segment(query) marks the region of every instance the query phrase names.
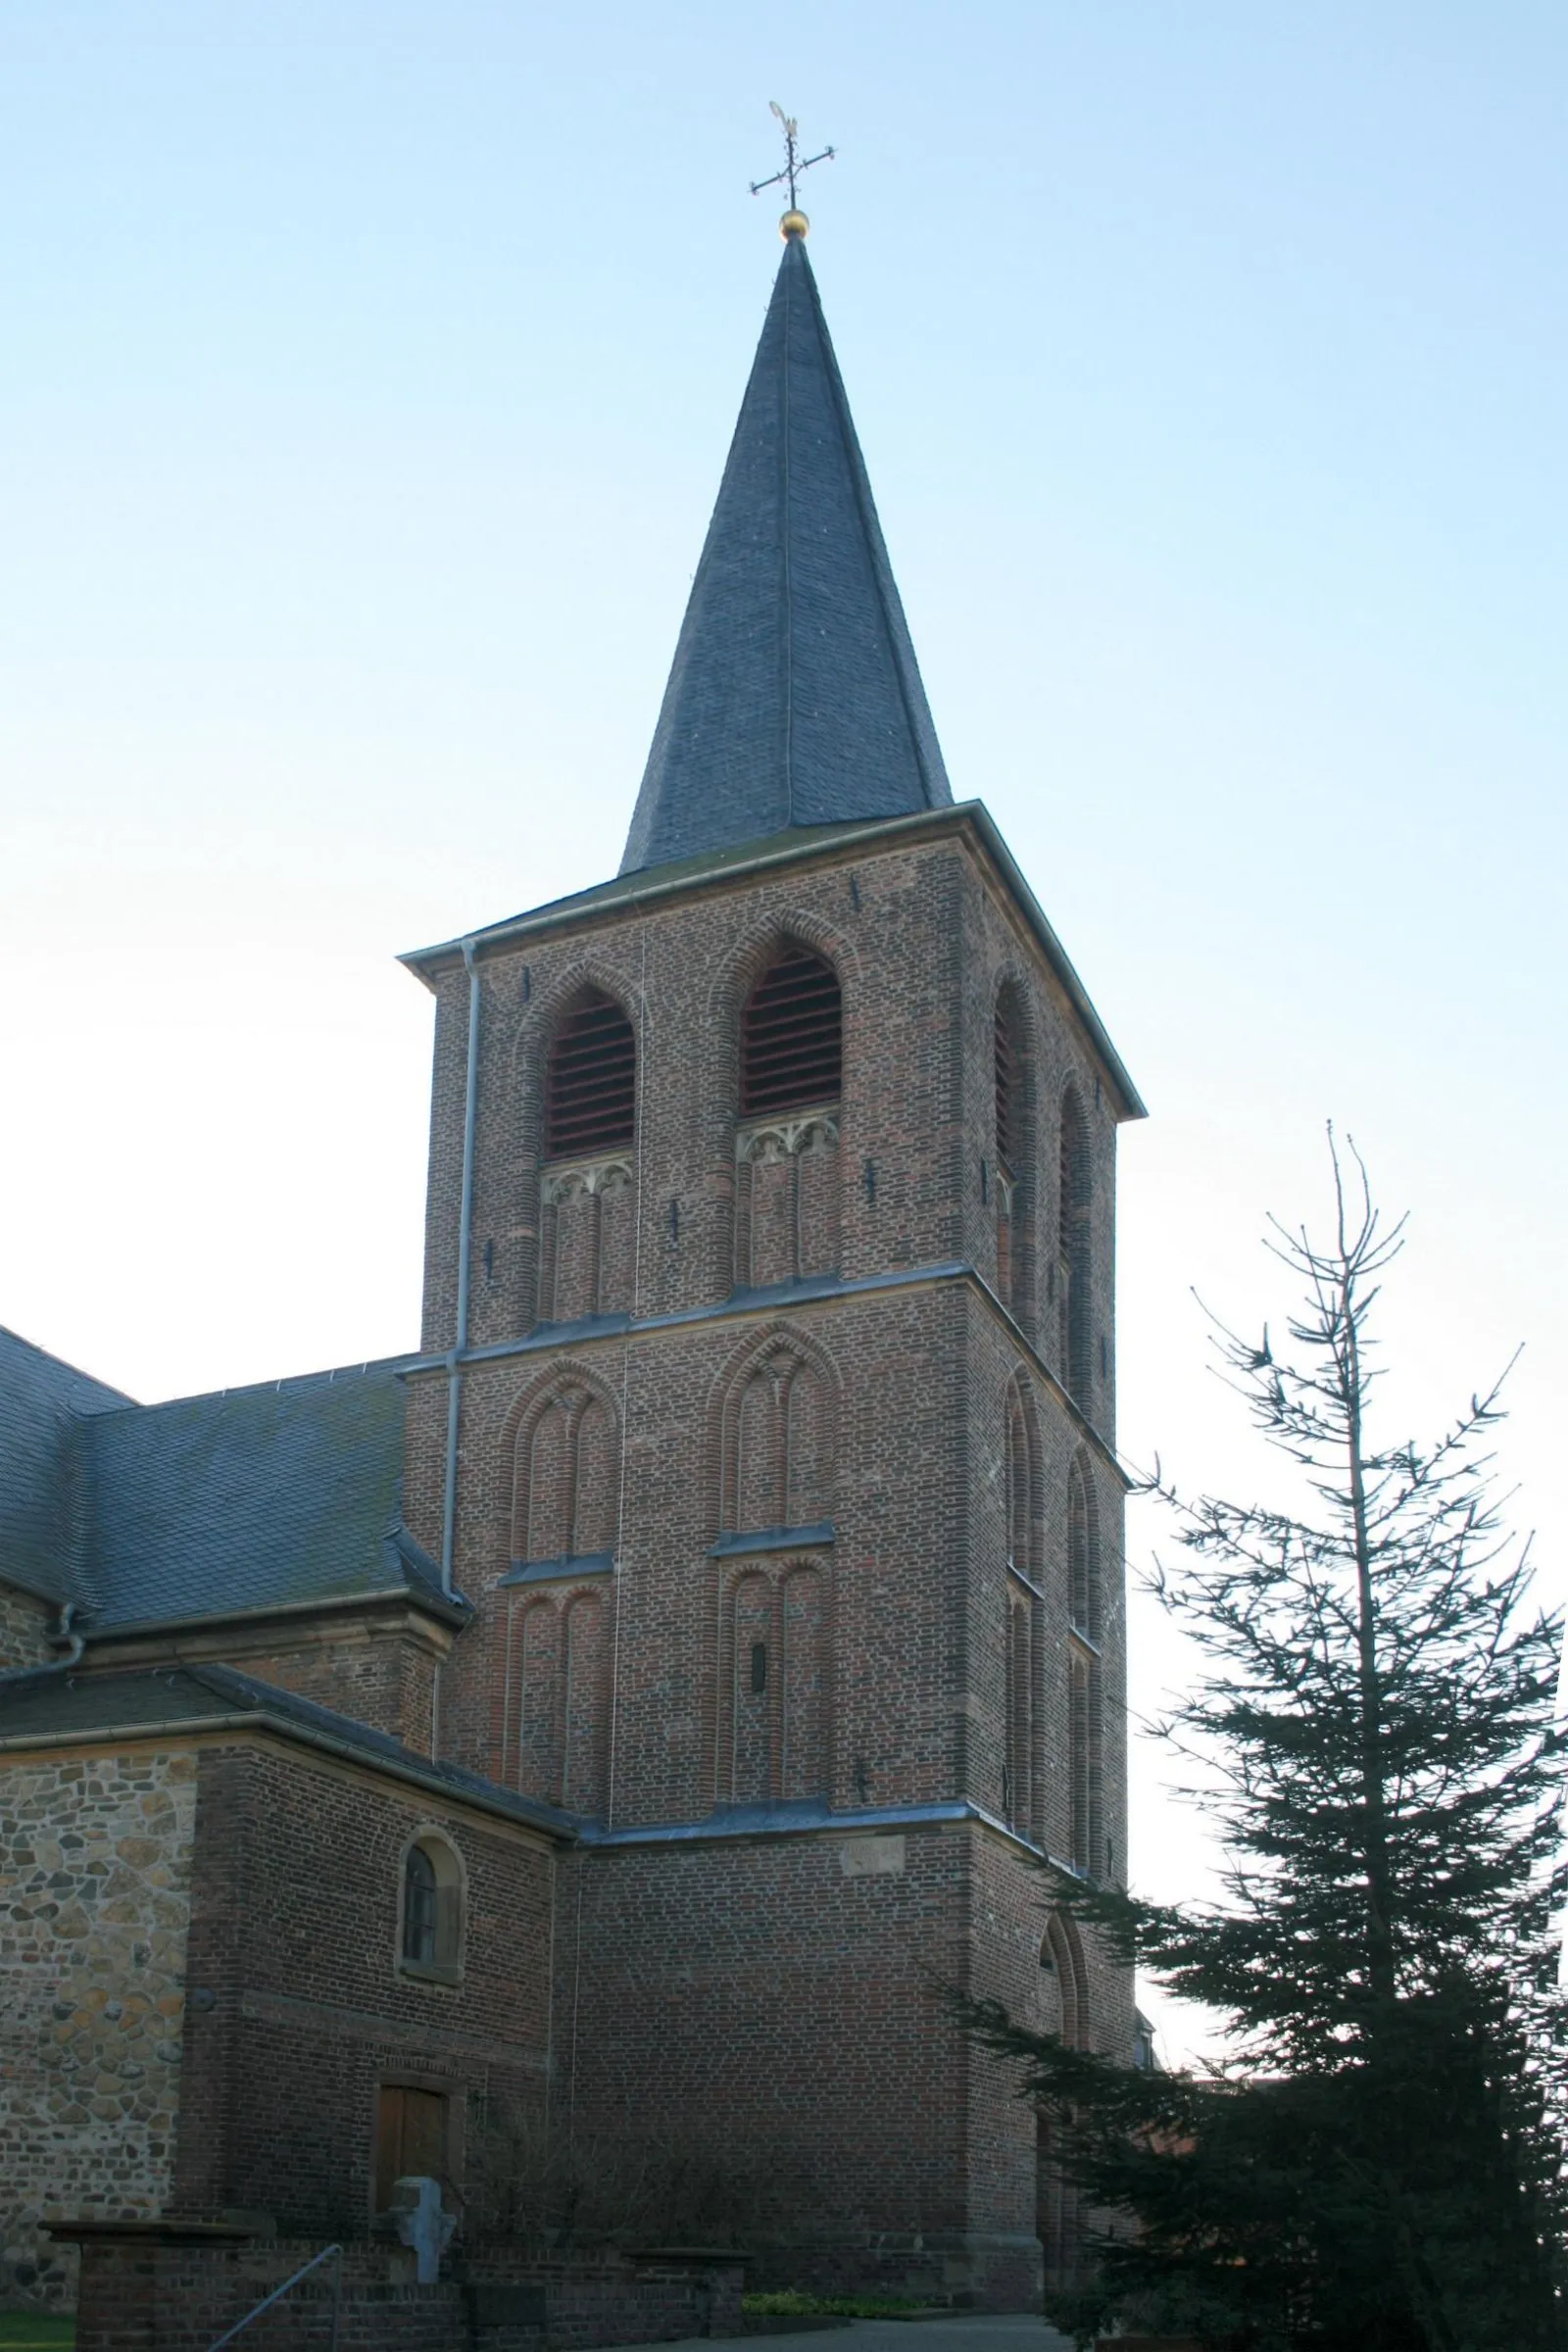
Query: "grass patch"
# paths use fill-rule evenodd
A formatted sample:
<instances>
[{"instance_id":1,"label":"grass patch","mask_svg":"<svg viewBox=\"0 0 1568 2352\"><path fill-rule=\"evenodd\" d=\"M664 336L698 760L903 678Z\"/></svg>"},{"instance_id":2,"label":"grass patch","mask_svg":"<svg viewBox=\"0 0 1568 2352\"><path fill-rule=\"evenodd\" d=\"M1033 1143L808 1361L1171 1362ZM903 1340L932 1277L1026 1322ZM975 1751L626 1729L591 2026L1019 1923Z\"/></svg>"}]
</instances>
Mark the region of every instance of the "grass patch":
<instances>
[{"instance_id":1,"label":"grass patch","mask_svg":"<svg viewBox=\"0 0 1568 2352\"><path fill-rule=\"evenodd\" d=\"M74 2343L75 2325L74 2316L39 2313L0 2311L0 2352L70 2352Z\"/></svg>"},{"instance_id":2,"label":"grass patch","mask_svg":"<svg viewBox=\"0 0 1568 2352\"><path fill-rule=\"evenodd\" d=\"M895 2318L926 2307L916 2298L872 2295L819 2296L797 2290L773 2290L743 2295L743 2314L756 2316L806 2317Z\"/></svg>"}]
</instances>

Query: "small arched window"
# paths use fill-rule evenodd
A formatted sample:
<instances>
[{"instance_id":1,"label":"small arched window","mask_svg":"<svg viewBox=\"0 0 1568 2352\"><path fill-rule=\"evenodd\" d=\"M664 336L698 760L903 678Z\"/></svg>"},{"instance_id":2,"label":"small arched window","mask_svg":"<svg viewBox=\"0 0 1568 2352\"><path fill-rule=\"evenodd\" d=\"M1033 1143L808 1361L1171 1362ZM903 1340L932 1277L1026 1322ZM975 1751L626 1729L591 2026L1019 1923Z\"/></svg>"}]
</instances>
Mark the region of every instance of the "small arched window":
<instances>
[{"instance_id":1,"label":"small arched window","mask_svg":"<svg viewBox=\"0 0 1568 2352\"><path fill-rule=\"evenodd\" d=\"M601 992L589 989L577 999L562 1019L551 1048L547 1067L545 1117L545 1158L575 1158L630 1145L635 1137L635 1042L631 1022L622 1007Z\"/></svg>"},{"instance_id":2,"label":"small arched window","mask_svg":"<svg viewBox=\"0 0 1568 2352\"><path fill-rule=\"evenodd\" d=\"M746 1118L838 1101L842 1080L842 999L837 975L823 957L794 945L776 956L754 989L744 1010L742 1022L741 1115Z\"/></svg>"},{"instance_id":3,"label":"small arched window","mask_svg":"<svg viewBox=\"0 0 1568 2352\"><path fill-rule=\"evenodd\" d=\"M419 1837L406 1852L403 1872L400 1957L405 1970L455 1982L460 1970L463 1936L463 1879L457 1855L445 1839L432 1834Z\"/></svg>"}]
</instances>

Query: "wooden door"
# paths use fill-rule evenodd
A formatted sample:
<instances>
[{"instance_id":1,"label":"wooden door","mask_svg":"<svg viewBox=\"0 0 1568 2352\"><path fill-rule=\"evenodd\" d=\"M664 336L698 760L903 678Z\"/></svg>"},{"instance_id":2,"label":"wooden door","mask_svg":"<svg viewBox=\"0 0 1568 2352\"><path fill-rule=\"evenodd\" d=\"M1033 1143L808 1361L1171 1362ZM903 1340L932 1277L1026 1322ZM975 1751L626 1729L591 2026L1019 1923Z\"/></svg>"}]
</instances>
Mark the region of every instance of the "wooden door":
<instances>
[{"instance_id":1,"label":"wooden door","mask_svg":"<svg viewBox=\"0 0 1568 2352\"><path fill-rule=\"evenodd\" d=\"M390 2204L393 2184L401 2177L425 2175L445 2181L448 2168L448 2098L443 2094L406 2085L383 2085L379 2094L377 2126L375 2210L386 2211Z\"/></svg>"}]
</instances>

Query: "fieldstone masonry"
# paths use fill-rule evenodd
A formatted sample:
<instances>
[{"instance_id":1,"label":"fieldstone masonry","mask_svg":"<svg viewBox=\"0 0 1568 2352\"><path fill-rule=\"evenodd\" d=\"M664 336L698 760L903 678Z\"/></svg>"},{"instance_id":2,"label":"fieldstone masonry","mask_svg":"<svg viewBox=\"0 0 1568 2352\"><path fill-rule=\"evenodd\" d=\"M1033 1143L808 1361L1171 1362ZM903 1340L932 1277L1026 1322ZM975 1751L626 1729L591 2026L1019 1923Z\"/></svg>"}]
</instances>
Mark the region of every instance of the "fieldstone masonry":
<instances>
[{"instance_id":1,"label":"fieldstone masonry","mask_svg":"<svg viewBox=\"0 0 1568 2352\"><path fill-rule=\"evenodd\" d=\"M0 2144L0 2253L11 2280L32 2299L64 2304L74 2296L74 2256L38 2230L44 2199L78 2213L118 2217L157 2214L170 2191L177 2115L196 1759L187 1753L96 1753L13 1766L0 1776L0 2065L7 2114Z\"/></svg>"},{"instance_id":2,"label":"fieldstone masonry","mask_svg":"<svg viewBox=\"0 0 1568 2352\"><path fill-rule=\"evenodd\" d=\"M52 1653L46 1635L52 1612L46 1602L0 1580L0 1672L21 1669L47 1663Z\"/></svg>"}]
</instances>

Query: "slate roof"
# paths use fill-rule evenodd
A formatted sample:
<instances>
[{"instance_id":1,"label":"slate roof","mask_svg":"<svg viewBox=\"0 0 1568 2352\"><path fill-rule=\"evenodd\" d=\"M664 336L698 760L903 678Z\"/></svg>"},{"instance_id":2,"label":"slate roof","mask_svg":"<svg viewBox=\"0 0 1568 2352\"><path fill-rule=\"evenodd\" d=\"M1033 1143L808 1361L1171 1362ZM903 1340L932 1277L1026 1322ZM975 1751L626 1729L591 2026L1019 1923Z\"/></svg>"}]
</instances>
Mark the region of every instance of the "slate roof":
<instances>
[{"instance_id":1,"label":"slate roof","mask_svg":"<svg viewBox=\"0 0 1568 2352\"><path fill-rule=\"evenodd\" d=\"M950 804L952 795L805 244L793 236L786 245L686 613L620 868L624 874L773 834L785 827L904 814Z\"/></svg>"},{"instance_id":2,"label":"slate roof","mask_svg":"<svg viewBox=\"0 0 1568 2352\"><path fill-rule=\"evenodd\" d=\"M190 1398L96 1418L82 1427L91 1506L89 1543L82 1568L82 1598L93 1629L410 1588L439 1593L439 1573L401 1528L400 1493L404 1434L403 1388L393 1365L381 1365Z\"/></svg>"},{"instance_id":3,"label":"slate roof","mask_svg":"<svg viewBox=\"0 0 1568 2352\"><path fill-rule=\"evenodd\" d=\"M50 1597L76 1601L87 1634L401 1591L462 1615L466 1605L441 1592L439 1569L410 1537L400 1513L405 1416L399 1359L141 1407L6 1333L0 1336L0 1577Z\"/></svg>"},{"instance_id":4,"label":"slate roof","mask_svg":"<svg viewBox=\"0 0 1568 2352\"><path fill-rule=\"evenodd\" d=\"M83 1544L82 1499L75 1478L74 1439L84 1417L128 1404L129 1398L0 1326L0 1578L54 1601L70 1596Z\"/></svg>"},{"instance_id":5,"label":"slate roof","mask_svg":"<svg viewBox=\"0 0 1568 2352\"><path fill-rule=\"evenodd\" d=\"M229 1667L203 1664L119 1673L35 1670L0 1681L0 1748L48 1740L183 1730L240 1721L297 1738L311 1744L349 1751L424 1785L566 1836L575 1833L575 1817L529 1799L457 1766L433 1761L385 1733Z\"/></svg>"}]
</instances>

